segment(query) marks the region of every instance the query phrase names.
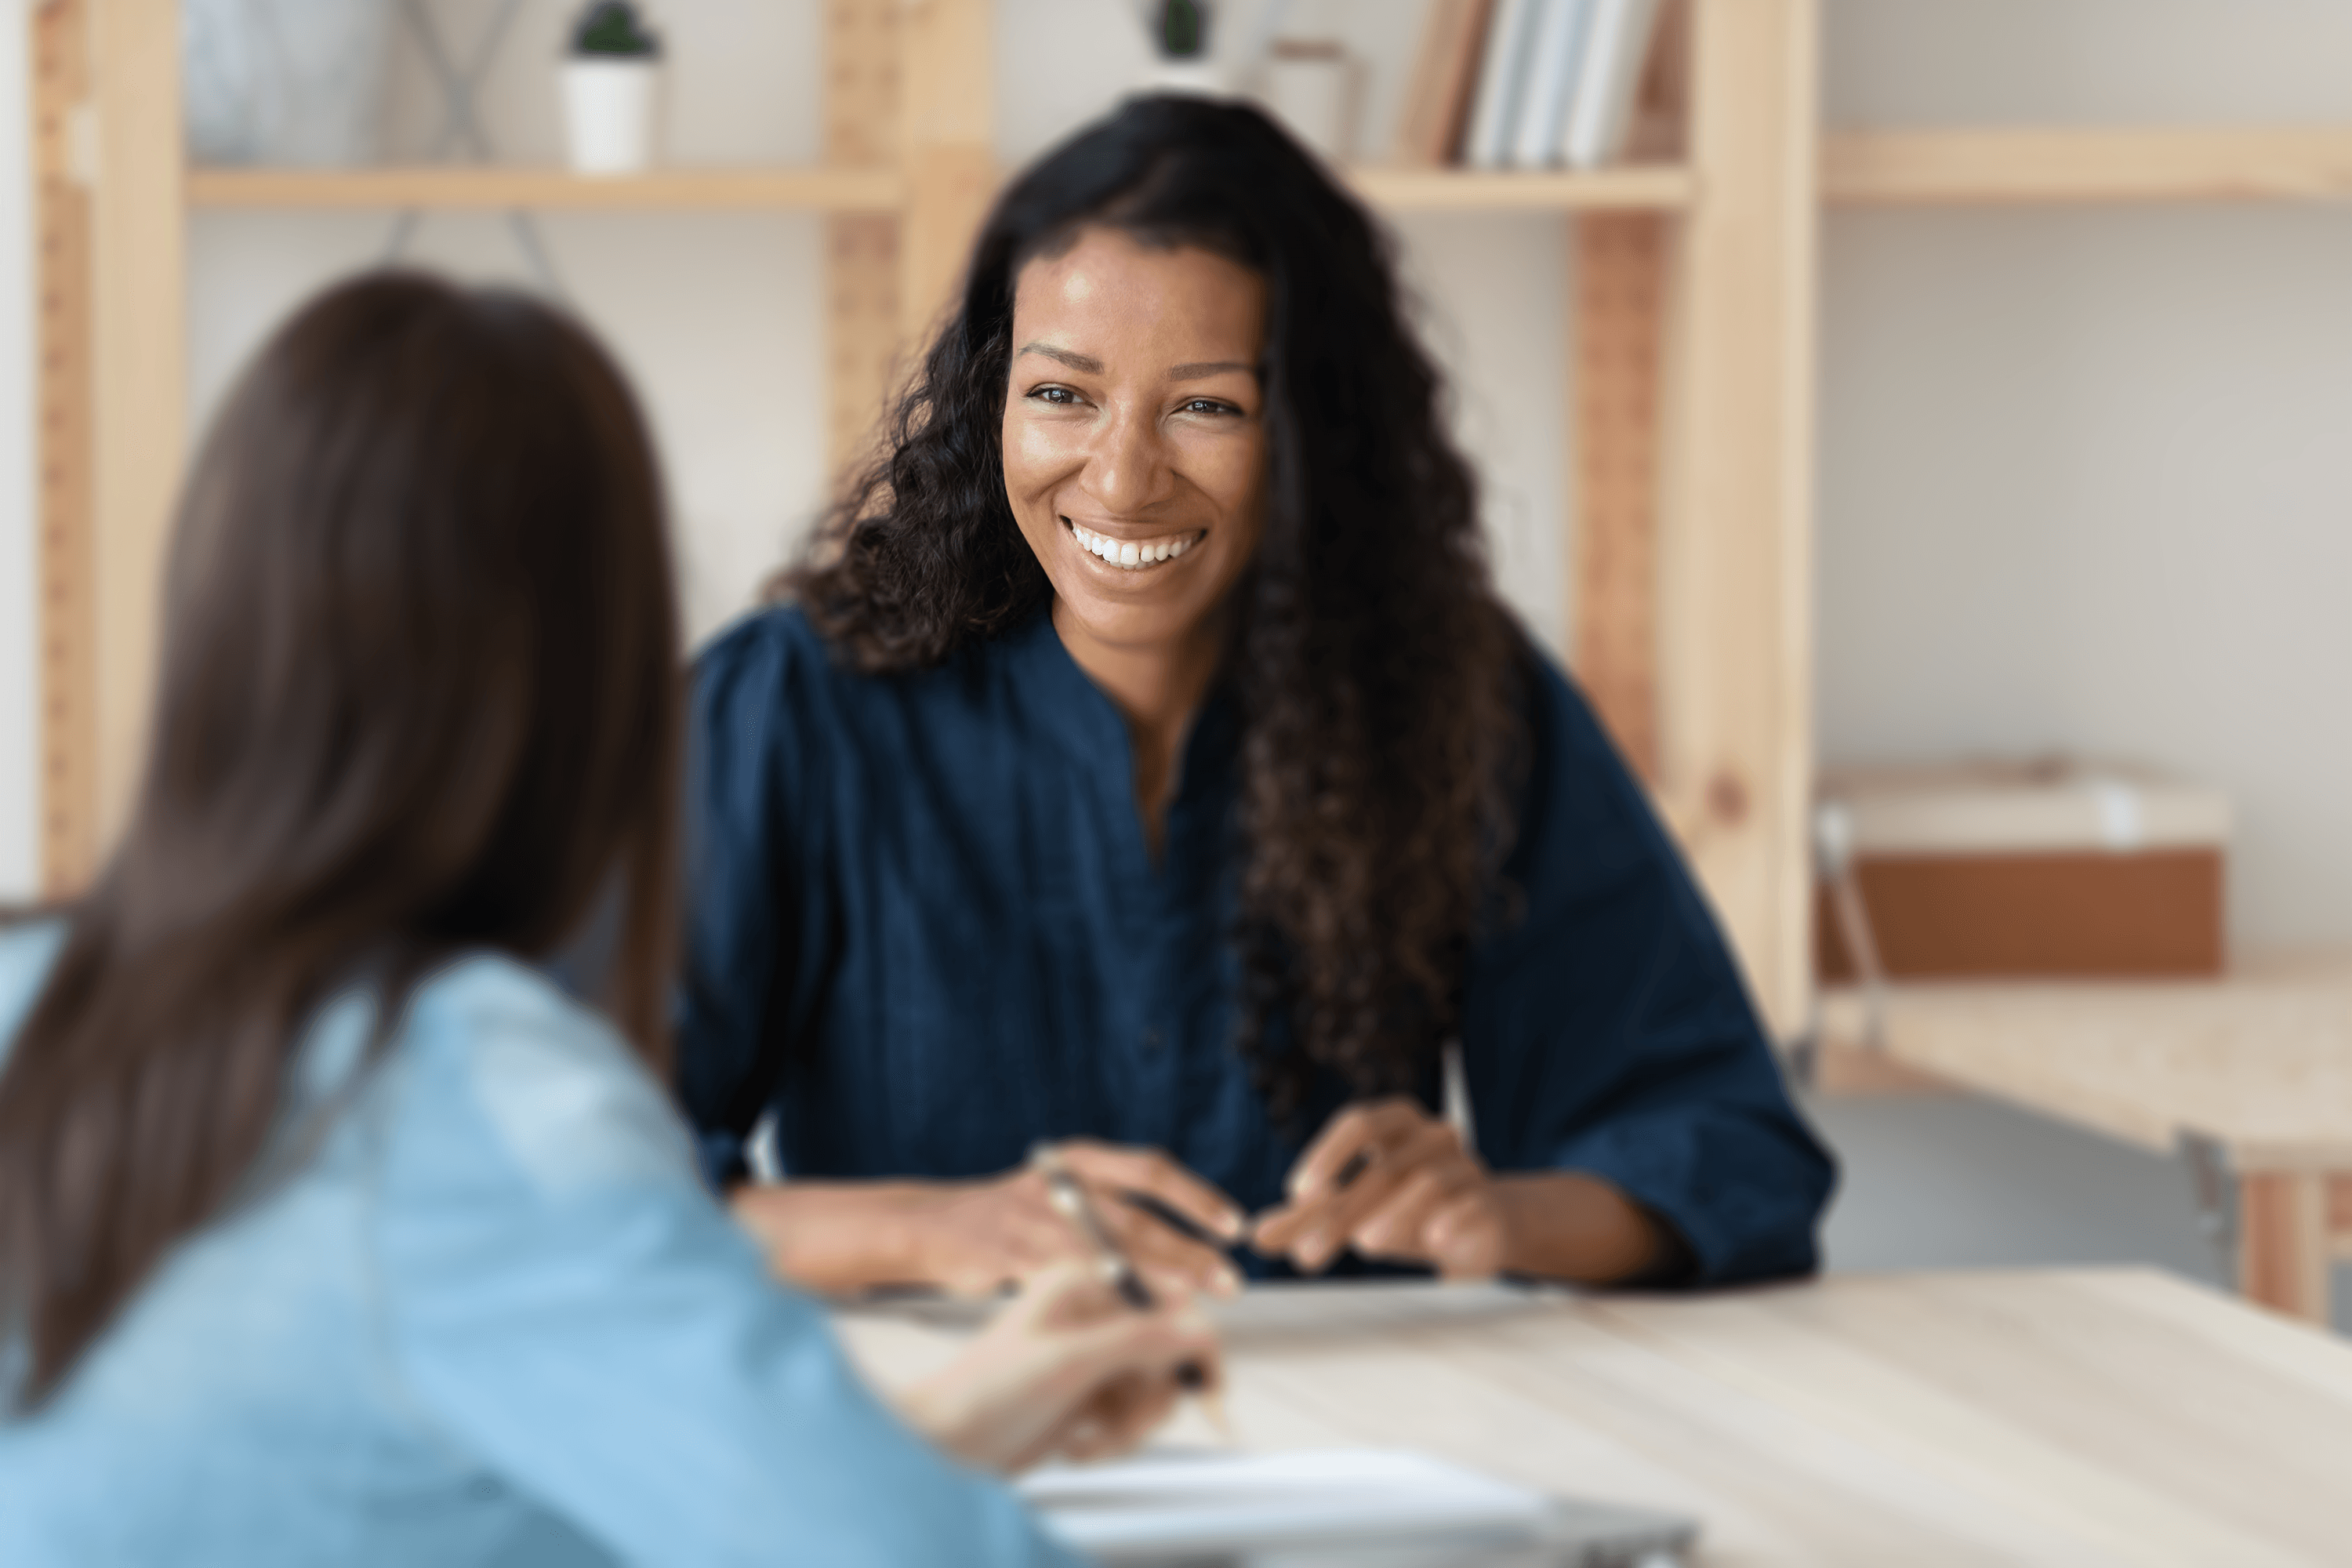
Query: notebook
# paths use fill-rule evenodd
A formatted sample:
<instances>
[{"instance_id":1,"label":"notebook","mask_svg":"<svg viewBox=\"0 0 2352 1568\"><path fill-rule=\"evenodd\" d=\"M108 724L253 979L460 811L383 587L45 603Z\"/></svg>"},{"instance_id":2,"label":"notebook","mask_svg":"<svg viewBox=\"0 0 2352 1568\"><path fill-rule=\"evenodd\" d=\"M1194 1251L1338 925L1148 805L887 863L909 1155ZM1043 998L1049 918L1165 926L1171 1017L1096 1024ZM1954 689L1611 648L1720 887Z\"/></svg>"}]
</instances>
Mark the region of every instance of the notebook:
<instances>
[{"instance_id":1,"label":"notebook","mask_svg":"<svg viewBox=\"0 0 2352 1568\"><path fill-rule=\"evenodd\" d=\"M1480 1568L1665 1568L1679 1562L1697 1532L1693 1521L1643 1510L1563 1501L1419 1453L1384 1448L1347 1448L1250 1455L1219 1451L1156 1450L1126 1461L1080 1468L1055 1467L1034 1471L1016 1486L1058 1537L1111 1568L1202 1568L1208 1563L1259 1568L1433 1568L1442 1564Z\"/></svg>"}]
</instances>

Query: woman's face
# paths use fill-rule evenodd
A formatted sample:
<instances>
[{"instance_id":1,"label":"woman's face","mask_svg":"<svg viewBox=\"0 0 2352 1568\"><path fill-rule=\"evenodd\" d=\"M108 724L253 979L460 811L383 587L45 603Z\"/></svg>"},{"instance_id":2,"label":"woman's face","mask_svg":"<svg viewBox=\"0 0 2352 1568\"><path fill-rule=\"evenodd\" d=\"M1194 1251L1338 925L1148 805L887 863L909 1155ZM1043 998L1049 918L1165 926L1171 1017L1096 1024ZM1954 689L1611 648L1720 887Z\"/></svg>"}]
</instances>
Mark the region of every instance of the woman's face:
<instances>
[{"instance_id":1,"label":"woman's face","mask_svg":"<svg viewBox=\"0 0 2352 1568\"><path fill-rule=\"evenodd\" d=\"M1031 260L1016 278L1010 374L1003 428L1004 482L1013 513L1061 601L1059 612L1097 642L1137 648L1182 638L1205 623L1255 552L1261 532L1266 452L1259 368L1265 348L1265 288L1257 273L1202 248L1150 249L1115 229L1087 228L1065 254Z\"/></svg>"}]
</instances>

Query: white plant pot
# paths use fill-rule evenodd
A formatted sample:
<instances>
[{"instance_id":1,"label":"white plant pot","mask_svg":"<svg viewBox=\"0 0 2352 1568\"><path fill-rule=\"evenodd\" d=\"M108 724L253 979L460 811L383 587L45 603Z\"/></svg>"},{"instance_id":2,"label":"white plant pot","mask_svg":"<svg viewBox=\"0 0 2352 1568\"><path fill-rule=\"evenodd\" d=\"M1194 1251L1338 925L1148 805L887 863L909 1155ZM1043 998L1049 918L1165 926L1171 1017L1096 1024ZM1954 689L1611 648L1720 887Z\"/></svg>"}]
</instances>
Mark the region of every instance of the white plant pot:
<instances>
[{"instance_id":1,"label":"white plant pot","mask_svg":"<svg viewBox=\"0 0 2352 1568\"><path fill-rule=\"evenodd\" d=\"M1223 63L1210 58L1174 59L1162 58L1155 61L1139 86L1142 91L1221 99L1232 96L1234 90L1234 75Z\"/></svg>"},{"instance_id":2,"label":"white plant pot","mask_svg":"<svg viewBox=\"0 0 2352 1568\"><path fill-rule=\"evenodd\" d=\"M572 58L562 67L570 163L576 173L592 175L625 174L646 171L656 162L662 70L657 60L624 58Z\"/></svg>"}]
</instances>

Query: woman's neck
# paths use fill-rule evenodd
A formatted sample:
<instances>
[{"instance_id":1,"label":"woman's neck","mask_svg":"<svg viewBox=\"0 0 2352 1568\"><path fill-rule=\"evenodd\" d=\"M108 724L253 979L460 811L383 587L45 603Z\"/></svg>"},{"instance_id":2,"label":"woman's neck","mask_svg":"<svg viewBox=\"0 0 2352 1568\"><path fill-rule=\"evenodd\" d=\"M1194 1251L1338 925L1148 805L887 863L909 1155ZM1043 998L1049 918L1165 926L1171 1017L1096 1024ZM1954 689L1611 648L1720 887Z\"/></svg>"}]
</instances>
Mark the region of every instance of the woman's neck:
<instances>
[{"instance_id":1,"label":"woman's neck","mask_svg":"<svg viewBox=\"0 0 2352 1568\"><path fill-rule=\"evenodd\" d=\"M1127 722L1132 749L1136 805L1151 854L1157 858L1162 844L1167 809L1175 793L1177 765L1186 735L1216 674L1223 645L1223 617L1213 616L1189 630L1181 639L1151 644L1115 644L1094 637L1056 599L1053 610L1055 628L1075 663L1111 700Z\"/></svg>"}]
</instances>

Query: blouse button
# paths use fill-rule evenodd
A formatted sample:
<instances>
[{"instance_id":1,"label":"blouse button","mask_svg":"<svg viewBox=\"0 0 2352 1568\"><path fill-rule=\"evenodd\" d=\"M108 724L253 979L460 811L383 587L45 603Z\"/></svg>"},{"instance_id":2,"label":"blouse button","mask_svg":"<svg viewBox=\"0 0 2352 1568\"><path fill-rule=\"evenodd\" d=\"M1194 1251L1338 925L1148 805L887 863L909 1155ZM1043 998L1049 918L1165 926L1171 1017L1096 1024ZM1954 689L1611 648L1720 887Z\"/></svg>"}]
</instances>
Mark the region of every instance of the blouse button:
<instances>
[{"instance_id":1,"label":"blouse button","mask_svg":"<svg viewBox=\"0 0 2352 1568\"><path fill-rule=\"evenodd\" d=\"M1158 1056L1164 1047L1164 1040L1161 1031L1156 1026L1148 1026L1143 1034L1142 1044L1145 1054L1149 1056Z\"/></svg>"}]
</instances>

